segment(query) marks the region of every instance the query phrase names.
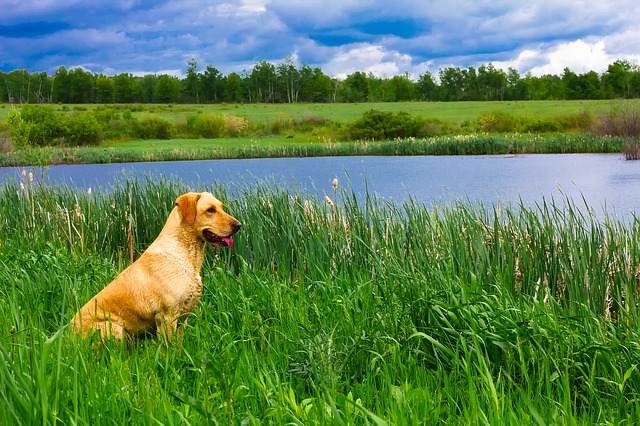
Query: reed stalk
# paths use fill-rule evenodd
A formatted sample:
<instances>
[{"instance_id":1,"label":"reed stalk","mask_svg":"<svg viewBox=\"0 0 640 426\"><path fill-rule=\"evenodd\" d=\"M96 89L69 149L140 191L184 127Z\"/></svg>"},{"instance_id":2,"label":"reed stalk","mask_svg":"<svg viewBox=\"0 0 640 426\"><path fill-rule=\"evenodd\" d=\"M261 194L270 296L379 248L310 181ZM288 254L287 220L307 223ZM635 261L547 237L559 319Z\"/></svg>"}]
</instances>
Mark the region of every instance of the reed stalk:
<instances>
[{"instance_id":1,"label":"reed stalk","mask_svg":"<svg viewBox=\"0 0 640 426\"><path fill-rule=\"evenodd\" d=\"M111 341L97 349L66 330L73 313L151 243L160 230L177 195L189 189L180 181L127 179L108 188L85 192L72 188L6 182L0 194L0 424L226 423L263 424L438 424L618 424L640 417L638 289L640 233L637 218L624 223L606 214L602 220L587 206L572 200L543 200L532 209L521 205L487 206L466 201L429 207L412 199L398 205L368 192L357 196L345 185L326 183L333 206L301 190L284 189L267 182L239 183L228 188L203 184L200 189L213 191L244 224L232 250L208 250L202 273L205 291L189 322L181 352L158 344L154 339L136 341L130 346Z\"/></svg>"}]
</instances>

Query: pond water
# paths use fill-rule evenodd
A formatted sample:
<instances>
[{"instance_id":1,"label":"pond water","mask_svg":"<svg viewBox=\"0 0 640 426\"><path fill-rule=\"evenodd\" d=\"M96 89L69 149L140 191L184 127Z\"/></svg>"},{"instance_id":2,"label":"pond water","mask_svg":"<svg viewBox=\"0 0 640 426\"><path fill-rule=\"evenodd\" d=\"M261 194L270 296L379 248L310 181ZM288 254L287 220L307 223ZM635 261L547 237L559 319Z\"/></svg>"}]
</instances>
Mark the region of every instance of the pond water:
<instances>
[{"instance_id":1,"label":"pond water","mask_svg":"<svg viewBox=\"0 0 640 426\"><path fill-rule=\"evenodd\" d=\"M51 166L35 172L43 175L46 183L73 185L85 190L89 187L108 187L127 176L180 179L195 191L216 182L231 188L241 182L265 181L320 195L333 194L332 179L337 176L341 186L352 187L358 196L367 190L389 200L400 202L412 198L427 205L446 204L459 200L481 202L486 205L522 203L530 208L543 200L561 202L568 196L580 207L586 204L594 209L599 216L604 211L629 220L640 208L640 161L627 161L619 154L547 154L543 155L499 156L421 156L335 157L225 160ZM0 179L19 178L23 168L0 168Z\"/></svg>"}]
</instances>

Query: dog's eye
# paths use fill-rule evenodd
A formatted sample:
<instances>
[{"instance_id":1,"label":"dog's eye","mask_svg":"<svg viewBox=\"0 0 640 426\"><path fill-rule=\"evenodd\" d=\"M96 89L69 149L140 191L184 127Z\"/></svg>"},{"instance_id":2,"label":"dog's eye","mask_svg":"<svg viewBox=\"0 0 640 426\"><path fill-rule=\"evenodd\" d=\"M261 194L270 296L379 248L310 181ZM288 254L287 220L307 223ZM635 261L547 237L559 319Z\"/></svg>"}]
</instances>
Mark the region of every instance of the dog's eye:
<instances>
[{"instance_id":1,"label":"dog's eye","mask_svg":"<svg viewBox=\"0 0 640 426\"><path fill-rule=\"evenodd\" d=\"M213 214L214 213L216 213L216 211L217 211L215 207L211 207L207 209L207 213L208 212Z\"/></svg>"}]
</instances>

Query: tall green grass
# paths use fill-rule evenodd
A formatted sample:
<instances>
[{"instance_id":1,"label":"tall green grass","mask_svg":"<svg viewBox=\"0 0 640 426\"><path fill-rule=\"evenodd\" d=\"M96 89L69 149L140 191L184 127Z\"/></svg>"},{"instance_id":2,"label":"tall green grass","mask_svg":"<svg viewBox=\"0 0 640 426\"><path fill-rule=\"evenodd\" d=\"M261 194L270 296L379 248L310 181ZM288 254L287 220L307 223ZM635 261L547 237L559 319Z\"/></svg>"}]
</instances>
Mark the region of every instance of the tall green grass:
<instances>
[{"instance_id":1,"label":"tall green grass","mask_svg":"<svg viewBox=\"0 0 640 426\"><path fill-rule=\"evenodd\" d=\"M225 188L202 185L224 201L228 211L244 223L232 250L209 250L203 269L204 295L189 321L181 351L150 338L128 345L112 341L98 348L70 333L66 326L73 313L155 239L177 195L187 190L182 182L125 180L104 191L85 193L68 187L50 188L26 180L6 183L0 193L0 423L5 424L458 424L626 424L639 418L640 352L637 294L640 241L637 219L628 224L608 216L599 220L592 210L570 200L541 202L537 207L477 205L467 202L429 208L415 201L395 205L368 192L360 198L347 188L333 189L327 182L328 201L261 182Z\"/></svg>"},{"instance_id":2,"label":"tall green grass","mask_svg":"<svg viewBox=\"0 0 640 426\"><path fill-rule=\"evenodd\" d=\"M578 153L620 153L628 140L618 137L599 137L581 134L536 135L532 134L473 134L471 135L443 136L424 138L410 138L387 141L338 142L327 139L301 137L291 139L274 137L257 140L243 138L212 140L181 140L128 142L107 147L45 148L0 153L0 166L37 166L53 164L102 163L125 162L260 158L333 156L408 155L480 155Z\"/></svg>"}]
</instances>

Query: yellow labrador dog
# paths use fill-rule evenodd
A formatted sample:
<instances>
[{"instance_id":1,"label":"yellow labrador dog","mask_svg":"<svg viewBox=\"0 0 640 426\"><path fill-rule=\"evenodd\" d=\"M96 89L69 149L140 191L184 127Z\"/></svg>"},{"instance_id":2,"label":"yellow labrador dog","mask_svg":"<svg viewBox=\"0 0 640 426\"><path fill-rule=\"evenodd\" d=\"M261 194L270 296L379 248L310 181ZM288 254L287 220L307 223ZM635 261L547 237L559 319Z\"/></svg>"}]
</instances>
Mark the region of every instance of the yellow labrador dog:
<instances>
[{"instance_id":1,"label":"yellow labrador dog","mask_svg":"<svg viewBox=\"0 0 640 426\"><path fill-rule=\"evenodd\" d=\"M183 317L193 310L202 291L200 271L203 262L206 244L231 247L233 243L232 236L241 228L241 222L224 212L222 203L209 192L195 193L180 195L160 234L141 256L87 303L76 315L72 323L72 329L85 335L90 331L99 331L103 339L112 336L120 339L150 331L166 335L167 340L171 340L173 333L182 329L177 329L179 320L187 320Z\"/></svg>"}]
</instances>

